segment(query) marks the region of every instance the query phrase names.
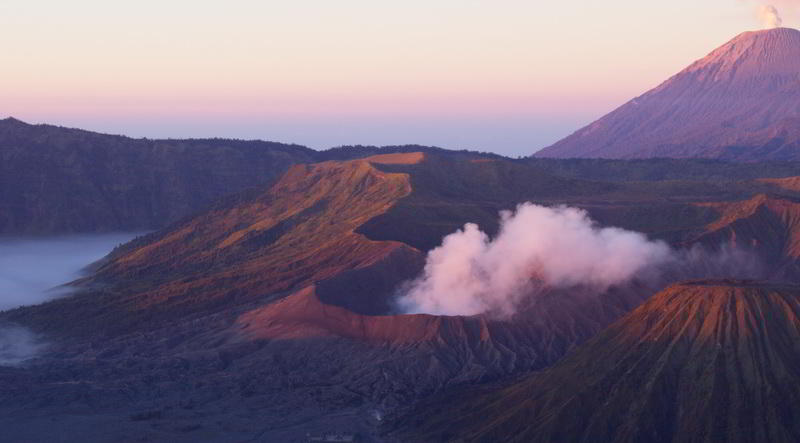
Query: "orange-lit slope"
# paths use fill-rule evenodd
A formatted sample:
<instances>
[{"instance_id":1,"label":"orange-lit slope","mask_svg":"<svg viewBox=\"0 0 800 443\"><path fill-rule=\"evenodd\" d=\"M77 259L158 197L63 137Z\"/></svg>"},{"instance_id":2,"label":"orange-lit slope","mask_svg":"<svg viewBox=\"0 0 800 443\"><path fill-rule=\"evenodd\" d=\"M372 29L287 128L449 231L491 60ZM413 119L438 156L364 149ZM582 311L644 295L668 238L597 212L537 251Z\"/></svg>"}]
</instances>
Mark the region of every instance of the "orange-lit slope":
<instances>
[{"instance_id":1,"label":"orange-lit slope","mask_svg":"<svg viewBox=\"0 0 800 443\"><path fill-rule=\"evenodd\" d=\"M232 308L243 303L269 301L284 291L294 289L351 271L372 267L390 258L392 268L381 273L391 284L414 275L421 265L421 253L407 246L394 241L373 241L353 232L356 227L386 210L411 191L407 174L380 172L372 163L418 162L422 160L422 154L394 154L358 160L294 166L272 187L256 195L237 198L211 211L194 217L128 245L113 254L111 259L88 281L108 292L103 297L83 295L60 300L54 305L42 308L63 311L67 304L83 315L101 315L102 319L86 319L114 328L124 328L125 323L155 319L167 320L197 312L208 313L217 308ZM106 304L95 314L88 314L74 304ZM80 328L80 324L64 324L68 328Z\"/></svg>"}]
</instances>

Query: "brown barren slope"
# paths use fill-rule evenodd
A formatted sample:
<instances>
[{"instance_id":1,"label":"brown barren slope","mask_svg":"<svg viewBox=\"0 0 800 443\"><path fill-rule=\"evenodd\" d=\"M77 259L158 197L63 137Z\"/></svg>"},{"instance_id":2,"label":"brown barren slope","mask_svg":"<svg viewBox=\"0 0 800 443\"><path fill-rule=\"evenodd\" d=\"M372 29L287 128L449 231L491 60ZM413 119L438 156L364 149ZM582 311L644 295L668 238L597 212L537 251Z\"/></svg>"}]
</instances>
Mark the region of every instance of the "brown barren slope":
<instances>
[{"instance_id":1,"label":"brown barren slope","mask_svg":"<svg viewBox=\"0 0 800 443\"><path fill-rule=\"evenodd\" d=\"M674 285L657 295L548 370L498 390L456 394L436 400L403 422L414 441L606 441L701 442L721 441L742 442L756 441L787 442L800 440L800 317L800 291L797 287L736 281L700 281Z\"/></svg>"}]
</instances>

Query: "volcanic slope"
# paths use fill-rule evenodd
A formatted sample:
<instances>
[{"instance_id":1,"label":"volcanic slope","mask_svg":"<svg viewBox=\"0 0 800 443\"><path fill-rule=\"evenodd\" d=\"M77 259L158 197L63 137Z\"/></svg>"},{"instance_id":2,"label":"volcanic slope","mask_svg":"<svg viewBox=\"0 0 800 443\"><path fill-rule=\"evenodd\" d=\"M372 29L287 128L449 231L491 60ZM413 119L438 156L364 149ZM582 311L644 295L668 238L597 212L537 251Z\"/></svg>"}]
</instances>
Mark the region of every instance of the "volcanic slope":
<instances>
[{"instance_id":1,"label":"volcanic slope","mask_svg":"<svg viewBox=\"0 0 800 443\"><path fill-rule=\"evenodd\" d=\"M265 304L316 282L321 300L366 315L389 313L391 293L395 284L415 276L422 266L423 253L440 244L442 237L474 221L490 234L497 232L498 212L524 201L546 204L569 204L585 208L601 223L636 230L679 245L709 231L708 226L718 220L725 202L754 197L755 192L778 189L773 182L700 183L682 181L622 183L595 182L549 175L524 162L482 158L469 154L395 153L354 160L293 166L275 185L231 197L211 209L136 240L114 251L81 286L77 294L45 305L12 312L5 316L51 331L64 333L129 332L150 322L168 322L187 315L202 315L246 304Z\"/></svg>"},{"instance_id":2,"label":"volcanic slope","mask_svg":"<svg viewBox=\"0 0 800 443\"><path fill-rule=\"evenodd\" d=\"M189 218L166 229L140 238L116 250L83 285L85 290L74 296L57 300L50 304L19 312L37 318L50 318L45 328L58 328L62 332L79 332L83 324L85 333L92 333L94 328L122 333L130 331L143 321L168 321L195 313L208 313L250 302L266 303L283 292L387 260L397 262L392 281L411 277L421 265L421 253L398 242L371 241L352 230L387 209L411 191L406 174L384 173L373 167L373 162L420 161L422 154L391 154L359 160L293 166L275 185L256 194L234 198L201 215ZM78 323L63 316L58 311L85 319ZM93 288L105 294L99 297Z\"/></svg>"},{"instance_id":3,"label":"volcanic slope","mask_svg":"<svg viewBox=\"0 0 800 443\"><path fill-rule=\"evenodd\" d=\"M800 369L800 290L795 286L736 281L697 281L671 286L576 350L556 366L500 389L454 394L438 399L403 421L414 441L640 441L667 442L755 441L788 442L800 440Z\"/></svg>"},{"instance_id":4,"label":"volcanic slope","mask_svg":"<svg viewBox=\"0 0 800 443\"><path fill-rule=\"evenodd\" d=\"M290 440L313 430L352 428L374 434L378 423L371 418L455 385L476 383L546 367L645 300L653 288L634 285L598 296L572 291L546 294L516 318L501 320L482 317L441 317L426 315L390 315L395 285L420 273L426 251L469 220L491 232L499 211L527 200L550 204L567 203L589 208L592 215L630 229L641 225L657 235L686 239L702 233L721 216L721 208L706 203L753 197L756 189L777 189L773 183L606 183L556 177L530 167L526 162L481 158L474 155L425 152L384 155L363 159L294 166L273 186L231 197L207 212L183 220L117 249L90 277L78 283L73 296L0 314L0 321L12 321L44 335L54 346L29 367L0 370L0 427L19 441L32 441L43 423L59 423L64 436L76 442L100 428L114 436L191 441L220 438Z\"/></svg>"},{"instance_id":5,"label":"volcanic slope","mask_svg":"<svg viewBox=\"0 0 800 443\"><path fill-rule=\"evenodd\" d=\"M498 209L511 207L526 196L552 199L568 194L588 196L597 194L604 185L538 174L531 177L524 165L506 161L484 162L418 153L379 155L368 159L293 166L276 185L255 195L243 195L199 216L194 217L120 247L89 278L79 283L77 294L39 306L23 308L4 314L4 318L52 335L91 337L97 334L123 335L201 317L220 315L230 322L252 309L256 317L285 326L293 311L278 308L277 300L289 296L292 306L306 304L344 308L354 322L392 322L392 299L396 285L419 274L424 258L421 251L400 241L386 238L369 240L374 235L413 232L416 222L441 231L478 217L496 223ZM507 354L514 363L502 371L545 366L643 300L649 294L646 289L611 294L607 300L552 297L551 316L508 334L505 322L491 322L490 342L498 341L500 347L528 341L524 348ZM417 193L428 210L417 215L400 212L406 218L385 220L371 226L368 234L360 233L365 226ZM304 328L327 328L328 320L323 314L296 325L300 334ZM448 169L450 186L427 181L428 174ZM273 329L259 327L263 337L274 338ZM384 315L384 319L360 320L358 315ZM470 172L483 170L483 176L467 180ZM534 350L524 358L516 358L526 349ZM714 208L702 208L701 213L714 213ZM314 285L311 295L303 289ZM440 193L452 195L446 202ZM353 333L338 334L353 339ZM468 319L455 321L480 324ZM324 314L335 309L319 309Z\"/></svg>"},{"instance_id":6,"label":"volcanic slope","mask_svg":"<svg viewBox=\"0 0 800 443\"><path fill-rule=\"evenodd\" d=\"M800 158L800 42L800 31L787 28L743 33L652 90L632 100L614 111L557 143L538 152L538 157L597 157L601 158L694 157L719 158L748 161L772 159L783 160Z\"/></svg>"},{"instance_id":7,"label":"volcanic slope","mask_svg":"<svg viewBox=\"0 0 800 443\"><path fill-rule=\"evenodd\" d=\"M364 417L415 401L448 386L488 380L547 366L639 303L651 292L635 287L597 297L582 297L578 294L553 294L536 307L540 314L505 321L480 317L440 317L425 315L389 315L394 288L400 281L416 276L424 263L422 252L395 240L372 240L353 230L414 194L409 173L388 171L428 163L428 155L414 153L292 167L272 188L233 199L207 213L195 216L121 247L68 297L0 314L0 321L12 321L42 334L54 344L46 354L26 368L0 370L0 405L3 431L21 441L34 440L51 428L40 424L59 422L65 439L82 440L94 429L127 438L214 439L221 435L282 441L303 437L310 430L342 427L374 432L377 423ZM570 186L576 194L596 192L590 183L539 176L529 180L528 195L563 195ZM486 164L491 183L503 169L523 167L505 162ZM426 167L436 170L443 164L474 164L469 160L439 160ZM494 205L481 206L472 201L466 207L491 214ZM202 433L196 433L198 420L203 423Z\"/></svg>"}]
</instances>

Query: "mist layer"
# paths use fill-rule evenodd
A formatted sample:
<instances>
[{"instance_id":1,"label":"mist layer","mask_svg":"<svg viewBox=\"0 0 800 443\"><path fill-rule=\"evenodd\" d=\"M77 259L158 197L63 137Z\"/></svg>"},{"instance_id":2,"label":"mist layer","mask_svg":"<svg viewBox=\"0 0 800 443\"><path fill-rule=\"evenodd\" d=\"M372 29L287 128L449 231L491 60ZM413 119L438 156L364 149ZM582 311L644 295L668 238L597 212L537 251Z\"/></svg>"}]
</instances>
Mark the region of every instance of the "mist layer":
<instances>
[{"instance_id":1,"label":"mist layer","mask_svg":"<svg viewBox=\"0 0 800 443\"><path fill-rule=\"evenodd\" d=\"M6 310L21 306L41 303L64 294L66 291L57 287L82 276L81 270L90 264L102 258L116 246L131 240L137 235L129 232L115 234L87 235L40 239L0 239L0 310Z\"/></svg>"}]
</instances>

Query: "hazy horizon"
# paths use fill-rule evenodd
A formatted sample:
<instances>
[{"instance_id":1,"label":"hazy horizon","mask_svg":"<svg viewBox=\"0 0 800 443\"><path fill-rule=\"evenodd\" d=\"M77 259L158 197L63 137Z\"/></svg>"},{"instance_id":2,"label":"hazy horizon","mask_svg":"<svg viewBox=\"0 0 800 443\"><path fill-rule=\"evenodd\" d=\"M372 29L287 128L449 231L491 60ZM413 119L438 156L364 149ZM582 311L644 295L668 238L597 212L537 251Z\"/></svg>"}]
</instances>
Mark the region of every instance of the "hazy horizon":
<instances>
[{"instance_id":1,"label":"hazy horizon","mask_svg":"<svg viewBox=\"0 0 800 443\"><path fill-rule=\"evenodd\" d=\"M272 140L323 149L343 145L387 145L412 144L491 151L506 155L527 155L564 137L651 88L741 32L765 27L756 14L757 7L773 3L781 13L783 26L794 27L799 23L797 1L711 0L699 4L686 0L657 4L623 0L537 4L515 0L499 5L475 0L379 4L357 0L333 3L309 0L290 4L241 0L227 7L211 2L142 3L110 6L96 0L82 0L68 3L10 0L0 5L0 30L6 62L0 94L4 99L2 114L33 123L47 123L136 137L162 138L213 137Z\"/></svg>"}]
</instances>

